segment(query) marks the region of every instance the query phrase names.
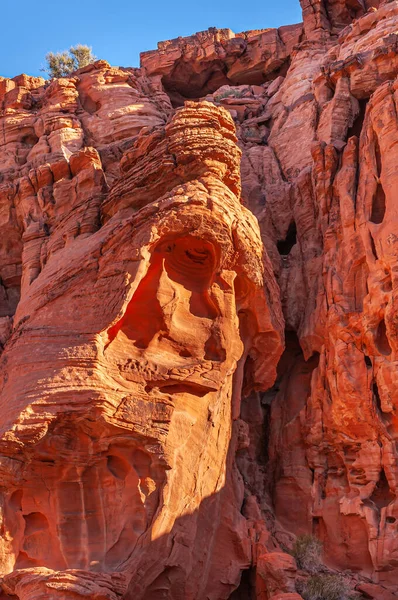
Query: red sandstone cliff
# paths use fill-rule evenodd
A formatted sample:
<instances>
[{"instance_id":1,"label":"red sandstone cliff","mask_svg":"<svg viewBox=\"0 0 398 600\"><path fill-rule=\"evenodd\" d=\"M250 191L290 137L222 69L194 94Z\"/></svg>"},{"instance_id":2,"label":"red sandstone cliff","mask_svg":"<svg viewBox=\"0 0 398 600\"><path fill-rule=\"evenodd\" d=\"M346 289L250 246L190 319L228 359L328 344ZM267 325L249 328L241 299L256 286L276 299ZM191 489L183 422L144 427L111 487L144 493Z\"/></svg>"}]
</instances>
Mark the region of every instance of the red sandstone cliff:
<instances>
[{"instance_id":1,"label":"red sandstone cliff","mask_svg":"<svg viewBox=\"0 0 398 600\"><path fill-rule=\"evenodd\" d=\"M356 0L302 0L303 24L241 33L215 29L160 44L158 50L142 54L141 69L111 68L104 60L51 83L24 75L0 81L1 141L0 150L0 478L1 510L0 565L3 598L68 600L73 599L299 600L295 584L303 577L289 553L295 534L311 533L322 539L326 567L343 573L358 597L388 600L398 596L398 476L397 207L398 1Z\"/></svg>"}]
</instances>

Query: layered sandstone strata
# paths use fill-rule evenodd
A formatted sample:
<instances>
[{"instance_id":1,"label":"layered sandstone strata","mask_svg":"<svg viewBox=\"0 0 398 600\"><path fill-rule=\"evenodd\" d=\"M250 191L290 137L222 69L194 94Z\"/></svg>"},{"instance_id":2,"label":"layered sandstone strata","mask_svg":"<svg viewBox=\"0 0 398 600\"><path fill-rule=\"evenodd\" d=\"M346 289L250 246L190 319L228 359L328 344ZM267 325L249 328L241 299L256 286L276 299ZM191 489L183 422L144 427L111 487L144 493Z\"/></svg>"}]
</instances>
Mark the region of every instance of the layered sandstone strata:
<instances>
[{"instance_id":1,"label":"layered sandstone strata","mask_svg":"<svg viewBox=\"0 0 398 600\"><path fill-rule=\"evenodd\" d=\"M218 29L159 44L158 50L142 54L142 69L117 69L101 60L71 77L50 82L26 76L1 80L0 217L1 466L2 526L0 561L4 595L23 599L128 598L296 600L297 567L288 550L296 534L312 533L322 539L326 565L343 572L358 596L390 600L398 595L397 413L398 395L396 292L397 232L396 190L398 1L302 0L304 25L239 33Z\"/></svg>"},{"instance_id":2,"label":"layered sandstone strata","mask_svg":"<svg viewBox=\"0 0 398 600\"><path fill-rule=\"evenodd\" d=\"M279 365L277 384L260 399L256 417L244 402L244 420L248 423L252 441L247 451L237 459L245 478L248 497L257 496L264 519L271 509L277 520L274 526L296 533L312 532L324 541L326 562L332 566L365 574L394 591L397 579L397 538L396 489L397 465L395 407L397 401L395 351L395 211L396 77L398 73L396 46L398 3L303 3L304 32L289 56L290 65L286 75L276 71L273 78L264 73L263 82L244 80L235 85L231 80L210 95L205 88L206 99L227 108L235 120L242 153L242 198L259 219L262 237L280 286L280 298L286 324L286 351ZM167 65L165 54L178 63L166 46L160 46L158 66ZM144 54L146 73L157 81L160 73L154 70ZM163 74L166 82L172 68L169 63ZM193 73L203 66L199 61L192 67ZM261 424L265 422L267 426L265 440Z\"/></svg>"},{"instance_id":3,"label":"layered sandstone strata","mask_svg":"<svg viewBox=\"0 0 398 600\"><path fill-rule=\"evenodd\" d=\"M5 592L23 599L92 597L101 598L156 598L166 588L171 597L228 597L239 582L241 570L251 562L252 551L245 519L240 512L245 487L233 462L241 434L231 426L240 413L241 390L267 389L273 383L282 346L283 322L275 277L263 250L255 217L240 204L240 154L230 113L209 103L188 104L163 125L169 106L161 93L141 103L142 86L150 84L100 62L71 81L60 80L46 87L42 81L28 81L35 93L35 111L29 106L23 116L35 132L51 115L52 133L39 136L21 165L9 163L3 172L10 231L14 231L16 285L6 289L5 296L16 295L16 311L9 302L4 320L13 325L4 334L1 375L1 443L2 516L1 563ZM89 92L96 99L95 83L108 80L111 94L120 99L120 112L106 113L107 92L94 113L87 113ZM48 142L50 136L58 152L39 155L34 148ZM82 145L84 130L97 147ZM130 104L132 94L139 107L135 112ZM118 142L118 126L127 136ZM47 108L49 101L57 108L50 114Z\"/></svg>"}]
</instances>

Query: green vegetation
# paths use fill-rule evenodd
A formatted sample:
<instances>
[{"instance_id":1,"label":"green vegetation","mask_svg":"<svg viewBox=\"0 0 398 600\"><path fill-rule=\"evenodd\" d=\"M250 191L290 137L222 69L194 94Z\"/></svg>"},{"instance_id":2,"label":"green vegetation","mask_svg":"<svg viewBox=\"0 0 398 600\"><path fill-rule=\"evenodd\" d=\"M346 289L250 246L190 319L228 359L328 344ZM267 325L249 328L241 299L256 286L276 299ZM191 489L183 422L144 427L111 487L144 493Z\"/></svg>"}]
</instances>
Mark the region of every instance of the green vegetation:
<instances>
[{"instance_id":1,"label":"green vegetation","mask_svg":"<svg viewBox=\"0 0 398 600\"><path fill-rule=\"evenodd\" d=\"M218 94L214 96L215 101L219 102L221 100L225 98L231 97L232 98L241 98L245 96L245 90L237 90L232 88L232 89L227 90Z\"/></svg>"},{"instance_id":2,"label":"green vegetation","mask_svg":"<svg viewBox=\"0 0 398 600\"><path fill-rule=\"evenodd\" d=\"M84 67L94 62L96 59L92 52L92 48L88 46L80 44L75 45L77 46L72 46L68 51L58 52L57 53L49 52L46 56L47 67L41 70L45 71L51 78L68 77L76 70Z\"/></svg>"}]
</instances>

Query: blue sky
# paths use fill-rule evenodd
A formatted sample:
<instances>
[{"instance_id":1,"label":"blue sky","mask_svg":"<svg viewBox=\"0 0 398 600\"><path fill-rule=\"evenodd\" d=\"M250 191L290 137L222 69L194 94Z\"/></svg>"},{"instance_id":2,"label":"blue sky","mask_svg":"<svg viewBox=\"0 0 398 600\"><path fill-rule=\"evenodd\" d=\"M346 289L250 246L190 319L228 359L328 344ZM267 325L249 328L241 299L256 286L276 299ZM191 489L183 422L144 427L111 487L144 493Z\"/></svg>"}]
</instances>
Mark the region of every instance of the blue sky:
<instances>
[{"instance_id":1,"label":"blue sky","mask_svg":"<svg viewBox=\"0 0 398 600\"><path fill-rule=\"evenodd\" d=\"M301 13L298 0L216 0L133 0L44 0L0 0L3 26L0 37L0 76L13 77L23 72L33 75L40 75L40 68L45 62L44 58L47 52L64 50L77 43L91 45L97 57L107 59L112 65L139 66L139 51L155 49L158 41L189 35L212 26L220 28L229 27L235 32L291 24L301 21Z\"/></svg>"}]
</instances>

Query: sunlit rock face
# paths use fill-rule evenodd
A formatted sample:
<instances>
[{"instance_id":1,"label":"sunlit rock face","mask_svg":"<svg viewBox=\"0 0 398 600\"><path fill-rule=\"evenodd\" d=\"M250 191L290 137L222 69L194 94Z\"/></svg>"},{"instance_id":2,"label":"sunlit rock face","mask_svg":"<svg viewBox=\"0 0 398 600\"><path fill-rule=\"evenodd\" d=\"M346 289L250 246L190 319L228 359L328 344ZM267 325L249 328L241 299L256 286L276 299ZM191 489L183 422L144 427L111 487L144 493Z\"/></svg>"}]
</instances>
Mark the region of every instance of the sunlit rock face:
<instances>
[{"instance_id":1,"label":"sunlit rock face","mask_svg":"<svg viewBox=\"0 0 398 600\"><path fill-rule=\"evenodd\" d=\"M26 76L0 80L2 143L0 147L0 406L1 523L0 558L3 598L73 600L80 598L143 600L298 600L297 584L303 577L288 551L298 533L312 533L322 540L325 565L343 572L349 586L367 597L390 600L398 595L397 490L397 232L397 49L398 1L302 1L303 24L241 33L217 29L161 43L158 50L142 54L142 69L115 68L102 61L52 83Z\"/></svg>"},{"instance_id":2,"label":"sunlit rock face","mask_svg":"<svg viewBox=\"0 0 398 600\"><path fill-rule=\"evenodd\" d=\"M52 199L53 221L43 209L38 176L52 165L31 169L22 184L33 194L20 200L18 208L24 212L21 295L14 318L14 329L2 353L1 424L2 521L1 562L6 591L22 598L128 597L157 598L165 588L169 598L200 597L206 593L227 598L239 581L241 570L252 560L245 519L240 512L244 490L239 474L227 471L239 441L232 433L232 419L239 416L242 390L266 389L273 383L282 346L283 321L278 301L278 290L268 259L264 254L256 218L240 204L240 157L233 122L228 112L205 102L180 109L167 124L142 133L121 158L119 177L109 186L97 151L87 147L68 156L64 168L70 170L55 183L47 181L47 193Z\"/></svg>"}]
</instances>

